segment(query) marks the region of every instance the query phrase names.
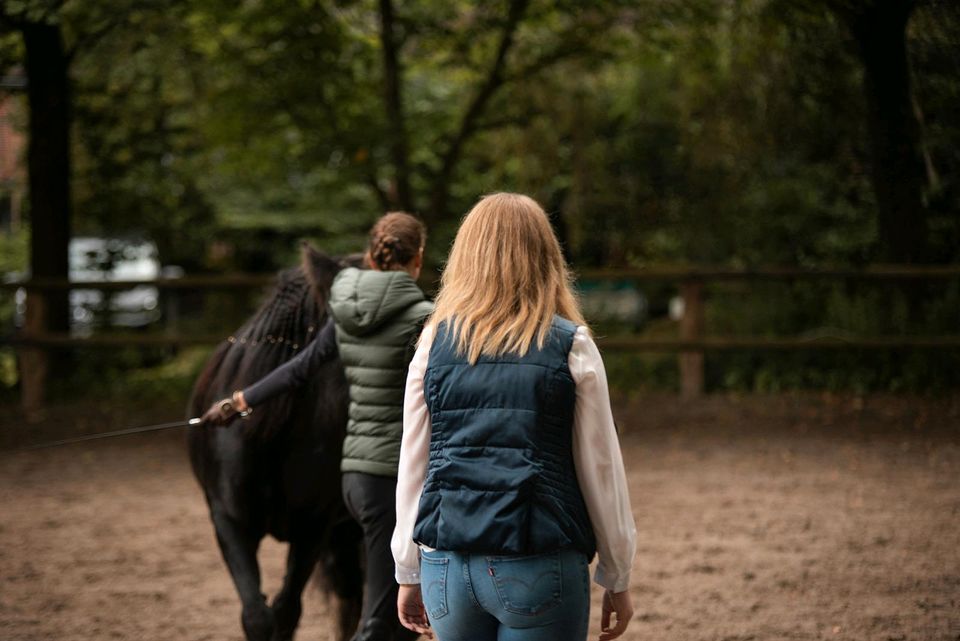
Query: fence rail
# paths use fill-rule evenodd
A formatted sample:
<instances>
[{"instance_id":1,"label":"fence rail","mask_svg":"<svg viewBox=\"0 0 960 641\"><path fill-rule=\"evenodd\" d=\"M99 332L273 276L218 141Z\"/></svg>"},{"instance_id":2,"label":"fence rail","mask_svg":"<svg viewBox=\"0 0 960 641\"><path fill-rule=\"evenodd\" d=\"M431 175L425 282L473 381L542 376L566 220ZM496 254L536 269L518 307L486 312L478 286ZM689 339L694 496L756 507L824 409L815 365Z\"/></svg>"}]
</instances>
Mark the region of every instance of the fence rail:
<instances>
[{"instance_id":1,"label":"fence rail","mask_svg":"<svg viewBox=\"0 0 960 641\"><path fill-rule=\"evenodd\" d=\"M215 290L244 289L271 285L276 279L276 274L233 274L217 276L194 276L173 278L103 281L71 281L59 279L35 279L19 282L0 282L0 290L16 290L22 288L29 292L40 292L61 291L75 289L93 289L107 291L120 291L143 285L153 286L161 290L187 290L206 289Z\"/></svg>"},{"instance_id":2,"label":"fence rail","mask_svg":"<svg viewBox=\"0 0 960 641\"><path fill-rule=\"evenodd\" d=\"M632 352L661 352L700 351L713 352L747 350L789 351L842 350L901 350L924 349L960 349L960 336L947 336L888 337L888 336L847 338L833 337L805 338L763 338L709 337L688 340L611 337L597 337L598 346L608 350ZM4 337L0 337L0 345L19 347L50 347L54 348L83 347L175 347L197 345L215 345L226 338L220 334L170 335L160 334L115 334L78 337L65 333L45 333Z\"/></svg>"},{"instance_id":3,"label":"fence rail","mask_svg":"<svg viewBox=\"0 0 960 641\"><path fill-rule=\"evenodd\" d=\"M694 280L710 281L789 280L863 280L867 281L942 280L960 279L960 265L930 266L872 265L857 269L847 268L809 269L790 267L736 268L688 267L660 267L620 269L589 269L578 272L581 278L599 280L668 281L680 282ZM23 288L29 291L60 291L72 289L95 289L107 291L118 291L141 285L151 285L163 290L220 289L238 289L267 286L275 282L276 274L239 273L226 275L188 276L178 278L82 282L57 279L37 279L15 282L0 282L0 291Z\"/></svg>"},{"instance_id":4,"label":"fence rail","mask_svg":"<svg viewBox=\"0 0 960 641\"><path fill-rule=\"evenodd\" d=\"M680 370L681 392L684 396L698 396L704 391L704 353L743 350L793 351L838 350L960 350L960 335L923 336L798 337L704 336L704 285L716 282L757 282L811 280L860 281L892 284L919 281L943 282L960 279L960 265L936 266L871 265L863 268L806 269L790 267L768 267L752 269L736 269L705 267L653 267L641 269L590 269L580 273L581 279L618 281L678 283L684 306L679 339L652 339L625 337L598 338L602 348L615 351L677 353ZM173 279L86 282L40 279L17 283L0 283L0 291L26 290L29 296L24 330L14 336L0 336L0 344L16 347L20 354L22 377L22 403L29 408L42 405L47 371L46 350L77 347L105 348L132 347L168 347L217 344L225 335L182 334L170 330L157 334L114 333L82 337L48 332L42 323L45 293L79 289L121 291L139 285L147 285L175 293L179 291L248 289L266 287L275 282L275 274L234 274L222 276L190 276Z\"/></svg>"},{"instance_id":5,"label":"fence rail","mask_svg":"<svg viewBox=\"0 0 960 641\"><path fill-rule=\"evenodd\" d=\"M928 266L898 265L871 265L858 269L844 268L813 269L790 267L735 268L691 267L652 267L648 269L592 269L581 272L582 277L600 280L673 281L700 280L704 281L787 280L853 280L876 281L933 280L951 280L960 278L960 265Z\"/></svg>"}]
</instances>

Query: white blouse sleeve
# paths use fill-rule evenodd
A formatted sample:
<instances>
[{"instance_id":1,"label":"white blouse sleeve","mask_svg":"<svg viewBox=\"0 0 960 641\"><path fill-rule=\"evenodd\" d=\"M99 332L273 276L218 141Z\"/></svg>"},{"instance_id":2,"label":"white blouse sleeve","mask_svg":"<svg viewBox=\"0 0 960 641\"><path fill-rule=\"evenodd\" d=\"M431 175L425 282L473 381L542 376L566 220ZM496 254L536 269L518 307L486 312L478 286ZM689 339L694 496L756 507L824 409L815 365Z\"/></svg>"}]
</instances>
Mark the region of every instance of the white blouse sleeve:
<instances>
[{"instance_id":1,"label":"white blouse sleeve","mask_svg":"<svg viewBox=\"0 0 960 641\"><path fill-rule=\"evenodd\" d=\"M628 589L631 568L636 546L636 530L631 508L622 456L611 411L608 386L604 366L598 349L585 327L577 328L567 362L576 386L576 401L574 423L573 454L577 476L597 541L598 563L594 579L600 585L615 592L621 592Z\"/></svg>"},{"instance_id":2,"label":"white blouse sleeve","mask_svg":"<svg viewBox=\"0 0 960 641\"><path fill-rule=\"evenodd\" d=\"M403 427L396 494L397 523L392 537L391 546L396 566L395 576L398 584L411 584L420 583L419 550L412 537L427 469L431 431L430 415L424 397L423 377L428 362L433 333L433 328L428 324L422 332L420 342L409 366L404 397L403 418Z\"/></svg>"}]
</instances>

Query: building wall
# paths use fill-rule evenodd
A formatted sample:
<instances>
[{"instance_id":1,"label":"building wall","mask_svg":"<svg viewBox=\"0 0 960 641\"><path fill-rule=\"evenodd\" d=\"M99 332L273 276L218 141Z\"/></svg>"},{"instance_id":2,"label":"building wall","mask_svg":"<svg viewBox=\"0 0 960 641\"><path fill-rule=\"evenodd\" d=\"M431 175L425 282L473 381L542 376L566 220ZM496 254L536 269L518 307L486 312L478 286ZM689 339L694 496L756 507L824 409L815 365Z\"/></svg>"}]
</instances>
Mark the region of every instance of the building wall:
<instances>
[{"instance_id":1,"label":"building wall","mask_svg":"<svg viewBox=\"0 0 960 641\"><path fill-rule=\"evenodd\" d=\"M9 232L18 229L22 220L22 208L26 184L24 171L26 139L23 129L23 117L22 100L19 96L0 95L0 232Z\"/></svg>"}]
</instances>

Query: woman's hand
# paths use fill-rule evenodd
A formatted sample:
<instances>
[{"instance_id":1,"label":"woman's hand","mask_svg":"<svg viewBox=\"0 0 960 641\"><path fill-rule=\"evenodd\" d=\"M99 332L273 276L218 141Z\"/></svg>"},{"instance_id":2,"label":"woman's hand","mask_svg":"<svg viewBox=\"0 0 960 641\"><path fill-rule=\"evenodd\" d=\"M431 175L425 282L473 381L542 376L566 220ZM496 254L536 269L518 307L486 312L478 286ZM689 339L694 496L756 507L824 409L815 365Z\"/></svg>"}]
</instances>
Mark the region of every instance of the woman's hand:
<instances>
[{"instance_id":1,"label":"woman's hand","mask_svg":"<svg viewBox=\"0 0 960 641\"><path fill-rule=\"evenodd\" d=\"M226 424L235 416L239 413L232 403L231 398L226 398L214 402L206 412L201 416L201 423L205 425L214 425L221 426Z\"/></svg>"},{"instance_id":2,"label":"woman's hand","mask_svg":"<svg viewBox=\"0 0 960 641\"><path fill-rule=\"evenodd\" d=\"M433 636L423 603L419 584L402 584L399 586L397 607L399 620L403 626L428 638L432 638Z\"/></svg>"},{"instance_id":3,"label":"woman's hand","mask_svg":"<svg viewBox=\"0 0 960 641\"><path fill-rule=\"evenodd\" d=\"M605 590L602 603L601 630L599 641L609 641L622 635L634 613L631 597L629 591L615 593L610 590ZM610 629L611 613L616 613L616 625Z\"/></svg>"},{"instance_id":4,"label":"woman's hand","mask_svg":"<svg viewBox=\"0 0 960 641\"><path fill-rule=\"evenodd\" d=\"M226 425L239 413L250 411L243 397L242 391L237 391L229 398L225 398L218 401L214 402L201 418L201 424L210 424L219 426Z\"/></svg>"}]
</instances>

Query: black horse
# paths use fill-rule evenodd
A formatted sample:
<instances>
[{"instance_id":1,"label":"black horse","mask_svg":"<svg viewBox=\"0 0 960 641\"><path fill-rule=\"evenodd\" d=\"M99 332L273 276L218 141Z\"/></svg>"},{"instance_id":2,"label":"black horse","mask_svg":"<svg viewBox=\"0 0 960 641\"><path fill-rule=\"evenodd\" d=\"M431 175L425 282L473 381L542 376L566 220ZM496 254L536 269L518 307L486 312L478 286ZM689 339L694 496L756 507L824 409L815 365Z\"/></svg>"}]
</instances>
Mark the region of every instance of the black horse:
<instances>
[{"instance_id":1,"label":"black horse","mask_svg":"<svg viewBox=\"0 0 960 641\"><path fill-rule=\"evenodd\" d=\"M190 430L189 449L194 473L204 491L220 548L242 602L242 625L248 641L278 641L291 639L301 616L301 593L319 561L321 585L338 599L339 635L344 639L356 628L362 600L361 532L342 504L339 466L347 416L348 391L340 362L335 360L324 365L314 380L303 388L266 403L245 419L236 419L226 427L201 426ZM213 402L253 382L293 356L316 336L326 319L326 303L333 277L343 265L305 245L301 266L281 273L275 288L255 315L215 350L195 384L188 410L191 416L199 416ZM268 534L289 544L285 577L282 588L269 605L261 592L257 550L261 539Z\"/></svg>"}]
</instances>

